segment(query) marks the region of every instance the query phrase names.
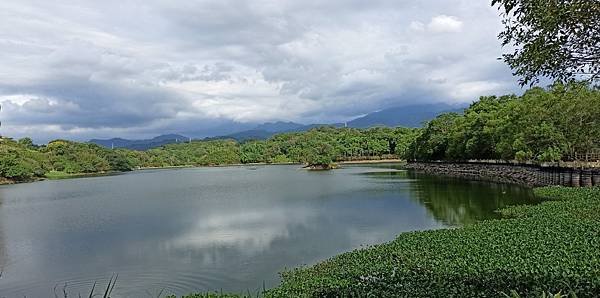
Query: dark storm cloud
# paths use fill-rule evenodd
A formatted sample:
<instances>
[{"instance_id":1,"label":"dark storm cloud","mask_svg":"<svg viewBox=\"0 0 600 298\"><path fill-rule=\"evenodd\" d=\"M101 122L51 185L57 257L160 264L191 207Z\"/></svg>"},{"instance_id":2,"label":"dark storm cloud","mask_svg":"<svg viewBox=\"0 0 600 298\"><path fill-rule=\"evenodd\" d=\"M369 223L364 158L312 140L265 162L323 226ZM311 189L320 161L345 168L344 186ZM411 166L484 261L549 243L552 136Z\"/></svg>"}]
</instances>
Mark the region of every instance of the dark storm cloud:
<instances>
[{"instance_id":1,"label":"dark storm cloud","mask_svg":"<svg viewBox=\"0 0 600 298\"><path fill-rule=\"evenodd\" d=\"M446 1L421 0L405 1L388 0L220 1L54 1L50 2L8 0L0 2L0 102L5 107L0 117L3 122L2 134L19 137L29 135L45 140L56 136L83 139L101 136L146 136L167 132L183 132L200 135L249 126L243 123L279 120L307 122L337 122L381 108L423 102L469 102L481 95L518 91L509 70L496 59L502 52L496 36L501 27L497 12L485 1L454 0Z\"/></svg>"}]
</instances>

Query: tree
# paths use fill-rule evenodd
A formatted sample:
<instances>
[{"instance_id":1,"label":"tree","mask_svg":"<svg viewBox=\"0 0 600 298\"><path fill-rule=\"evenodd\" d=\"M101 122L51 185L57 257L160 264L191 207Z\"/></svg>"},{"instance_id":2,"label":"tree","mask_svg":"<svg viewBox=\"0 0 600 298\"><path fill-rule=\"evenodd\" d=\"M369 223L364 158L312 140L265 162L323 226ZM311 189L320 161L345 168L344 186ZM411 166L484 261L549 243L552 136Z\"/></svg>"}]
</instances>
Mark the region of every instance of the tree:
<instances>
[{"instance_id":1,"label":"tree","mask_svg":"<svg viewBox=\"0 0 600 298\"><path fill-rule=\"evenodd\" d=\"M265 162L267 161L265 157L266 149L265 142L261 141L250 141L241 145L240 154L240 159L242 163L254 163Z\"/></svg>"},{"instance_id":2,"label":"tree","mask_svg":"<svg viewBox=\"0 0 600 298\"><path fill-rule=\"evenodd\" d=\"M533 84L538 82L540 77L547 77L563 82L579 79L594 81L600 79L600 0L492 0L492 5L498 7L502 14L505 30L499 34L499 38L504 46L515 47L514 51L503 55L503 60L514 70L514 75L519 76L521 85Z\"/></svg>"},{"instance_id":3,"label":"tree","mask_svg":"<svg viewBox=\"0 0 600 298\"><path fill-rule=\"evenodd\" d=\"M34 149L35 147L31 138L26 137L19 140L18 141L19 144L28 149Z\"/></svg>"},{"instance_id":4,"label":"tree","mask_svg":"<svg viewBox=\"0 0 600 298\"><path fill-rule=\"evenodd\" d=\"M443 114L429 122L409 148L407 157L419 160L434 160L438 159L453 160L478 159L516 159L522 161L554 161L573 158L595 152L600 148L600 88L579 82L567 84L556 83L546 89L538 87L528 90L521 96L483 97L465 110L463 115Z\"/></svg>"},{"instance_id":5,"label":"tree","mask_svg":"<svg viewBox=\"0 0 600 298\"><path fill-rule=\"evenodd\" d=\"M122 149L118 150L113 150L111 151L104 157L108 163L111 171L128 171L132 170L132 166L129 162L127 158L127 151L126 151Z\"/></svg>"},{"instance_id":6,"label":"tree","mask_svg":"<svg viewBox=\"0 0 600 298\"><path fill-rule=\"evenodd\" d=\"M420 160L440 160L448 158L446 154L450 137L450 133L456 122L462 116L456 113L446 113L438 116L426 124L428 125L422 130L422 132L410 146L410 158Z\"/></svg>"},{"instance_id":7,"label":"tree","mask_svg":"<svg viewBox=\"0 0 600 298\"><path fill-rule=\"evenodd\" d=\"M308 145L302 150L302 161L310 166L330 166L336 158L336 155L331 145L321 140L312 140L306 144Z\"/></svg>"}]
</instances>

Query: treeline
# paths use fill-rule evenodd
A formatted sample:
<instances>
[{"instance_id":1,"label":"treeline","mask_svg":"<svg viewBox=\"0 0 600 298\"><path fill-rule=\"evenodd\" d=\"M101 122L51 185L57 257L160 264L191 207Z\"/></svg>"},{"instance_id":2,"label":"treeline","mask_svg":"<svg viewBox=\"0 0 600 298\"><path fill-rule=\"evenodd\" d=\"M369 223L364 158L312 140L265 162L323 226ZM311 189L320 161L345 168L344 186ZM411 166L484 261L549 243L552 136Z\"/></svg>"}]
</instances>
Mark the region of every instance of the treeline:
<instances>
[{"instance_id":1,"label":"treeline","mask_svg":"<svg viewBox=\"0 0 600 298\"><path fill-rule=\"evenodd\" d=\"M29 180L50 175L127 171L138 168L155 167L219 165L257 163L300 163L326 165L337 161L392 157L414 160L453 160L486 159L552 161L572 159L587 153L597 153L600 157L600 89L587 85L574 83L568 85L556 84L549 88L533 88L525 92L522 96L482 97L465 110L463 114L453 113L442 114L428 123L421 129L380 127L368 129L321 127L305 132L279 134L265 141L249 141L241 143L231 140L196 141L183 144L173 144L146 151L135 151L123 149L110 150L94 144L57 140L43 146L36 146L27 138L16 141L9 139L0 139L0 178L15 180Z\"/></svg>"},{"instance_id":2,"label":"treeline","mask_svg":"<svg viewBox=\"0 0 600 298\"><path fill-rule=\"evenodd\" d=\"M493 159L529 161L553 161L575 159L580 159L588 154L595 155L600 154L600 89L584 84L575 83L567 85L556 84L546 89L536 87L525 92L522 96L482 97L461 114L449 113L441 115L428 123L414 143L410 145L408 159L423 160L448 160Z\"/></svg>"},{"instance_id":3,"label":"treeline","mask_svg":"<svg viewBox=\"0 0 600 298\"><path fill-rule=\"evenodd\" d=\"M222 165L246 163L287 163L328 164L342 160L404 156L417 135L417 129L399 128L373 128L364 130L348 128L321 127L305 132L279 134L266 141L251 141L240 143L233 140L196 141L189 143L168 145L146 151L136 151L124 149L111 150L91 143L81 143L63 140L52 141L48 145L36 146L28 137L17 141L5 138L0 140L0 177L16 181L26 181L47 176L124 171L140 168L157 167Z\"/></svg>"},{"instance_id":4,"label":"treeline","mask_svg":"<svg viewBox=\"0 0 600 298\"><path fill-rule=\"evenodd\" d=\"M127 152L120 150L111 150L92 144L75 142L63 140L54 140L47 145L39 146L34 145L29 137L16 141L4 138L0 140L0 178L18 181L26 181L45 176L49 173L54 172L68 174L76 174L95 173L115 171L125 171L133 169L127 157Z\"/></svg>"}]
</instances>

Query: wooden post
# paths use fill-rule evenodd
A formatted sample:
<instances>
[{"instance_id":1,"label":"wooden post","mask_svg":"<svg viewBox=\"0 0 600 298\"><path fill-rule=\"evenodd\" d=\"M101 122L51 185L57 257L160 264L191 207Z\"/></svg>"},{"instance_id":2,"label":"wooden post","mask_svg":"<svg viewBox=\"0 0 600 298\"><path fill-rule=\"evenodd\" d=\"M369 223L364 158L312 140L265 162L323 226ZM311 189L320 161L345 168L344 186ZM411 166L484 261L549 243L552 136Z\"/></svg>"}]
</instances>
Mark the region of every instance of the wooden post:
<instances>
[{"instance_id":1,"label":"wooden post","mask_svg":"<svg viewBox=\"0 0 600 298\"><path fill-rule=\"evenodd\" d=\"M581 186L584 187L590 187L593 185L592 178L592 174L590 170L582 170L581 175Z\"/></svg>"},{"instance_id":2,"label":"wooden post","mask_svg":"<svg viewBox=\"0 0 600 298\"><path fill-rule=\"evenodd\" d=\"M563 185L566 186L571 186L572 176L572 170L566 170L565 173L565 181Z\"/></svg>"},{"instance_id":3,"label":"wooden post","mask_svg":"<svg viewBox=\"0 0 600 298\"><path fill-rule=\"evenodd\" d=\"M553 185L561 185L561 184L560 177L561 179L560 173L560 169L558 168L553 168Z\"/></svg>"},{"instance_id":4,"label":"wooden post","mask_svg":"<svg viewBox=\"0 0 600 298\"><path fill-rule=\"evenodd\" d=\"M576 187L580 187L581 185L581 175L579 170L575 169L571 171L571 186Z\"/></svg>"},{"instance_id":5,"label":"wooden post","mask_svg":"<svg viewBox=\"0 0 600 298\"><path fill-rule=\"evenodd\" d=\"M600 171L596 171L592 173L592 182L593 186L600 186Z\"/></svg>"}]
</instances>

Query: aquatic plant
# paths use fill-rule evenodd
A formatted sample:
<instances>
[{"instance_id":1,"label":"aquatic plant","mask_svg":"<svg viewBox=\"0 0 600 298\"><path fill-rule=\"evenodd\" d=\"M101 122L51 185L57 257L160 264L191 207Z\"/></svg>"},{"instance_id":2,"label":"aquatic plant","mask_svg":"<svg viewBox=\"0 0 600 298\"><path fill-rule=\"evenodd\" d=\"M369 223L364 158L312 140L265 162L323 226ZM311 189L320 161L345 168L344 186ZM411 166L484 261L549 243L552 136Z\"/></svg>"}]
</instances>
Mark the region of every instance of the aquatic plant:
<instances>
[{"instance_id":1,"label":"aquatic plant","mask_svg":"<svg viewBox=\"0 0 600 298\"><path fill-rule=\"evenodd\" d=\"M510 207L502 211L504 219L484 221L456 229L405 233L392 242L346 253L311 267L294 269L283 273L281 285L267 292L266 297L432 297L464 296L469 297L501 297L505 293L512 293L524 297L540 297L549 293L571 293L580 297L600 297L600 188L581 189L557 187L536 189L536 195L551 199L538 205Z\"/></svg>"}]
</instances>

